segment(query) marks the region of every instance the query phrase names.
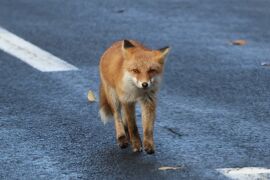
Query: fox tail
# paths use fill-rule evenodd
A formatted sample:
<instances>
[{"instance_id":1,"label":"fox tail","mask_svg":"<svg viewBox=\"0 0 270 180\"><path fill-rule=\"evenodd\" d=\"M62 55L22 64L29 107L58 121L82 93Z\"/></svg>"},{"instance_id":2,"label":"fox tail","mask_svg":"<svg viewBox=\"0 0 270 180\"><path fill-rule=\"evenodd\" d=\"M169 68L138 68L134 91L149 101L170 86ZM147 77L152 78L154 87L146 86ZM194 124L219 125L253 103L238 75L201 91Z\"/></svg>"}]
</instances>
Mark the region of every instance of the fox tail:
<instances>
[{"instance_id":1,"label":"fox tail","mask_svg":"<svg viewBox=\"0 0 270 180\"><path fill-rule=\"evenodd\" d=\"M101 118L101 121L105 124L109 122L112 118L112 111L109 103L107 99L105 91L103 86L101 82L100 89L100 105L99 114Z\"/></svg>"}]
</instances>

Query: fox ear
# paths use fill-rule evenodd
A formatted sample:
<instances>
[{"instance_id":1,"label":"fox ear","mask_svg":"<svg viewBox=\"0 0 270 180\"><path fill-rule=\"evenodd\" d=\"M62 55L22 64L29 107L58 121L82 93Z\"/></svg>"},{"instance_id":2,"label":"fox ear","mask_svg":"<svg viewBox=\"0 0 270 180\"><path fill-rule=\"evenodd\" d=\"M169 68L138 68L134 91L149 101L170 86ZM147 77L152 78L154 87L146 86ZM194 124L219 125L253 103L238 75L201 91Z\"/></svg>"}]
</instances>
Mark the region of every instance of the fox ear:
<instances>
[{"instance_id":1,"label":"fox ear","mask_svg":"<svg viewBox=\"0 0 270 180\"><path fill-rule=\"evenodd\" d=\"M159 54L161 54L159 58L159 62L162 64L164 64L165 59L168 54L170 50L170 47L168 46L165 47L157 50L161 53Z\"/></svg>"},{"instance_id":2,"label":"fox ear","mask_svg":"<svg viewBox=\"0 0 270 180\"><path fill-rule=\"evenodd\" d=\"M126 40L124 40L123 43L123 49L126 49L124 50L135 47L130 41Z\"/></svg>"},{"instance_id":3,"label":"fox ear","mask_svg":"<svg viewBox=\"0 0 270 180\"><path fill-rule=\"evenodd\" d=\"M164 56L164 57L169 53L170 49L170 48L171 47L167 46L158 50L161 52L162 56Z\"/></svg>"},{"instance_id":4,"label":"fox ear","mask_svg":"<svg viewBox=\"0 0 270 180\"><path fill-rule=\"evenodd\" d=\"M126 40L124 40L122 46L122 52L125 59L130 59L131 55L132 55L131 51L128 51L131 49L135 47L130 41Z\"/></svg>"}]
</instances>

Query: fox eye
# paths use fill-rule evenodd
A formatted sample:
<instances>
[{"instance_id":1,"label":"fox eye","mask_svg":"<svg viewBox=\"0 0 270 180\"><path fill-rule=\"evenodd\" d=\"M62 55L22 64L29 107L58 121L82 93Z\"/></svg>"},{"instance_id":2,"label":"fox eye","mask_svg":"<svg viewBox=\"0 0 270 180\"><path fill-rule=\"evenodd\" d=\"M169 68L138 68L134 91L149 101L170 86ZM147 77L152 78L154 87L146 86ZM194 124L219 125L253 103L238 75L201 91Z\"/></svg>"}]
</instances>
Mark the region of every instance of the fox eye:
<instances>
[{"instance_id":1,"label":"fox eye","mask_svg":"<svg viewBox=\"0 0 270 180\"><path fill-rule=\"evenodd\" d=\"M134 73L138 74L139 73L141 72L137 69L132 69L131 71Z\"/></svg>"},{"instance_id":2,"label":"fox eye","mask_svg":"<svg viewBox=\"0 0 270 180\"><path fill-rule=\"evenodd\" d=\"M147 72L151 74L157 73L157 70L153 69L151 69Z\"/></svg>"}]
</instances>

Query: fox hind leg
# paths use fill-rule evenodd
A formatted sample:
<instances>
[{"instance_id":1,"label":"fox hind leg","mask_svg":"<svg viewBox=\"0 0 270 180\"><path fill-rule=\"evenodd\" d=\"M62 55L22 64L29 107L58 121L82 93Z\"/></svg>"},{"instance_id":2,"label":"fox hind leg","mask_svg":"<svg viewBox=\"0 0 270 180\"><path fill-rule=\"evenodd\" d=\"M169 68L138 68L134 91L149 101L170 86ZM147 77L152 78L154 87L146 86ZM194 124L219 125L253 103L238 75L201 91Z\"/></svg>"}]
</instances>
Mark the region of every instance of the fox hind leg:
<instances>
[{"instance_id":1,"label":"fox hind leg","mask_svg":"<svg viewBox=\"0 0 270 180\"><path fill-rule=\"evenodd\" d=\"M103 93L101 101L103 100L103 105L106 100L106 106L103 106L103 109L101 108L102 111L110 109L110 115L112 115L114 119L114 120L116 135L117 142L120 148L124 148L128 147L128 138L126 135L124 126L122 121L121 112L121 105L117 97L115 90L109 87L105 88L104 86L101 86L101 94ZM106 111L104 112L108 114L107 112ZM106 109L107 108L109 109Z\"/></svg>"}]
</instances>

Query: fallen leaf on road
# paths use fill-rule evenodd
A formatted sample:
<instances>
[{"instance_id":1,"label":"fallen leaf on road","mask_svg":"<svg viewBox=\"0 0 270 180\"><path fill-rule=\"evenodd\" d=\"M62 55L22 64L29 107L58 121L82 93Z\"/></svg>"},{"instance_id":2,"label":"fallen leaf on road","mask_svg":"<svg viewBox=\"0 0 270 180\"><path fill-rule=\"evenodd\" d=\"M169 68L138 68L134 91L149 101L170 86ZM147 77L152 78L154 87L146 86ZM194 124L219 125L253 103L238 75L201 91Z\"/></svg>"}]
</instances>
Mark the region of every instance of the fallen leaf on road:
<instances>
[{"instance_id":1,"label":"fallen leaf on road","mask_svg":"<svg viewBox=\"0 0 270 180\"><path fill-rule=\"evenodd\" d=\"M88 99L90 102L94 102L96 99L94 93L90 90L89 89L88 96L87 95Z\"/></svg>"},{"instance_id":2,"label":"fallen leaf on road","mask_svg":"<svg viewBox=\"0 0 270 180\"><path fill-rule=\"evenodd\" d=\"M261 66L270 66L270 62L263 62L262 61Z\"/></svg>"},{"instance_id":3,"label":"fallen leaf on road","mask_svg":"<svg viewBox=\"0 0 270 180\"><path fill-rule=\"evenodd\" d=\"M235 45L242 46L247 44L247 41L240 39L239 40L235 40L231 42L234 46Z\"/></svg>"},{"instance_id":4,"label":"fallen leaf on road","mask_svg":"<svg viewBox=\"0 0 270 180\"><path fill-rule=\"evenodd\" d=\"M164 166L157 169L162 170L164 171L167 170L174 170L183 169L183 166L178 166L174 167L170 166Z\"/></svg>"}]
</instances>

